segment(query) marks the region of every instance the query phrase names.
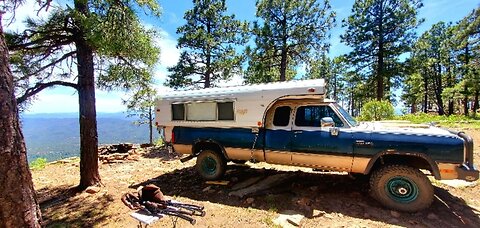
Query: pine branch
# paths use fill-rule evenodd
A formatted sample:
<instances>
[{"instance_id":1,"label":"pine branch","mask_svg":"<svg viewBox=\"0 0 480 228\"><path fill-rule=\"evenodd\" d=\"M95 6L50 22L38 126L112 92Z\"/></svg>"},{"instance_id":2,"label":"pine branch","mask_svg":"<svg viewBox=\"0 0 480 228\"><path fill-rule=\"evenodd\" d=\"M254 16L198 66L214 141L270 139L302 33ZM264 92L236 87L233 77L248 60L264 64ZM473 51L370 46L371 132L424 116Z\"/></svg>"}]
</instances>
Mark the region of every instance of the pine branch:
<instances>
[{"instance_id":1,"label":"pine branch","mask_svg":"<svg viewBox=\"0 0 480 228\"><path fill-rule=\"evenodd\" d=\"M17 100L17 104L19 104L26 101L28 98L37 94L43 90L47 88L52 87L58 85L60 85L75 88L73 89L78 89L78 85L74 83L67 82L61 81L50 81L52 82L42 83L36 83L36 85L34 87L30 88L27 89L24 94L16 99Z\"/></svg>"}]
</instances>

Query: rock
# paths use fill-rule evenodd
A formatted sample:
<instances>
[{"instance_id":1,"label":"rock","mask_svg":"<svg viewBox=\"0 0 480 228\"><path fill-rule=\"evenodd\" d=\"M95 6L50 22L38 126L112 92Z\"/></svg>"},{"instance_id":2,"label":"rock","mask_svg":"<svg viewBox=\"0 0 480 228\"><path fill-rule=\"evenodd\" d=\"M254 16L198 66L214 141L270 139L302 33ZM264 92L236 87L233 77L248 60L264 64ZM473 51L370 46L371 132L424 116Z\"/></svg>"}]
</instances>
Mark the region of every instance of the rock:
<instances>
[{"instance_id":1,"label":"rock","mask_svg":"<svg viewBox=\"0 0 480 228\"><path fill-rule=\"evenodd\" d=\"M99 192L100 191L100 187L95 186L91 186L89 187L84 191L90 194L94 194Z\"/></svg>"},{"instance_id":2,"label":"rock","mask_svg":"<svg viewBox=\"0 0 480 228\"><path fill-rule=\"evenodd\" d=\"M332 219L335 217L333 215L326 213L328 214L324 214L325 219L326 218Z\"/></svg>"},{"instance_id":3,"label":"rock","mask_svg":"<svg viewBox=\"0 0 480 228\"><path fill-rule=\"evenodd\" d=\"M314 209L312 215L312 217L319 217L327 213L324 211Z\"/></svg>"},{"instance_id":4,"label":"rock","mask_svg":"<svg viewBox=\"0 0 480 228\"><path fill-rule=\"evenodd\" d=\"M429 213L427 216L428 219L434 220L438 220L439 219L437 215L433 213Z\"/></svg>"},{"instance_id":5,"label":"rock","mask_svg":"<svg viewBox=\"0 0 480 228\"><path fill-rule=\"evenodd\" d=\"M402 215L398 212L393 210L390 211L391 216L393 216L394 218L398 218Z\"/></svg>"},{"instance_id":6,"label":"rock","mask_svg":"<svg viewBox=\"0 0 480 228\"><path fill-rule=\"evenodd\" d=\"M255 200L256 199L249 197L251 198L248 198L245 200L246 204L252 204Z\"/></svg>"},{"instance_id":7,"label":"rock","mask_svg":"<svg viewBox=\"0 0 480 228\"><path fill-rule=\"evenodd\" d=\"M201 191L203 192L207 192L213 189L211 188L213 187L209 186L205 188Z\"/></svg>"},{"instance_id":8,"label":"rock","mask_svg":"<svg viewBox=\"0 0 480 228\"><path fill-rule=\"evenodd\" d=\"M261 180L264 177L260 176L257 176L259 177L253 177L239 183L234 185L232 188L233 191L238 190L244 188L245 188L254 184ZM238 181L238 178L237 179Z\"/></svg>"},{"instance_id":9,"label":"rock","mask_svg":"<svg viewBox=\"0 0 480 228\"><path fill-rule=\"evenodd\" d=\"M399 220L395 218L393 218L389 220L390 223L397 224L399 223Z\"/></svg>"},{"instance_id":10,"label":"rock","mask_svg":"<svg viewBox=\"0 0 480 228\"><path fill-rule=\"evenodd\" d=\"M275 224L284 228L293 228L301 226L302 221L304 217L303 215L295 211L288 210L280 213L280 215L272 222Z\"/></svg>"},{"instance_id":11,"label":"rock","mask_svg":"<svg viewBox=\"0 0 480 228\"><path fill-rule=\"evenodd\" d=\"M312 200L308 198L304 197L301 198L296 200L295 199L295 203L298 205L303 206L310 206L312 204Z\"/></svg>"},{"instance_id":12,"label":"rock","mask_svg":"<svg viewBox=\"0 0 480 228\"><path fill-rule=\"evenodd\" d=\"M269 176L266 178L246 188L241 189L229 193L230 196L237 196L241 198L242 198L250 194L262 191L276 186L281 184L285 182L290 178L293 176L290 174L277 174L275 175Z\"/></svg>"}]
</instances>

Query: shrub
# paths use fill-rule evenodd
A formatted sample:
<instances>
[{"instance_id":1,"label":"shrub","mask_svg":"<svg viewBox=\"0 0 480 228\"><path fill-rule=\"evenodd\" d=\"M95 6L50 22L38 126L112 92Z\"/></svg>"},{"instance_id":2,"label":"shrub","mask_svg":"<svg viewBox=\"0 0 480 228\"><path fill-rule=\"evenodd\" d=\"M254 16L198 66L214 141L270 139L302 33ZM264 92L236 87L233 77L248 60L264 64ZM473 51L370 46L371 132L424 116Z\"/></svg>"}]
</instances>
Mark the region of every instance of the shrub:
<instances>
[{"instance_id":1,"label":"shrub","mask_svg":"<svg viewBox=\"0 0 480 228\"><path fill-rule=\"evenodd\" d=\"M30 163L29 167L31 168L29 169L36 170L40 170L44 169L47 163L47 159L45 158L38 158L36 159Z\"/></svg>"},{"instance_id":2,"label":"shrub","mask_svg":"<svg viewBox=\"0 0 480 228\"><path fill-rule=\"evenodd\" d=\"M376 121L388 119L392 119L394 116L394 110L393 106L390 102L385 100L379 101L374 100L368 102L364 104L361 110L359 119L365 121L372 121L372 120Z\"/></svg>"}]
</instances>

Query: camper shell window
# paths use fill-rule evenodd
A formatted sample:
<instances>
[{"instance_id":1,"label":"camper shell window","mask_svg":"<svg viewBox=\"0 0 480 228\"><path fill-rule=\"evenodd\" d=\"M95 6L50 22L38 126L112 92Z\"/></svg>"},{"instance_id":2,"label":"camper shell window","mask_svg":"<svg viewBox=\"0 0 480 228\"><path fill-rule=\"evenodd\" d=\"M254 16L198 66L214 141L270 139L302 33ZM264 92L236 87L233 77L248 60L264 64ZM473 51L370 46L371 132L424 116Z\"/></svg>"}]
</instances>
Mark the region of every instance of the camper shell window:
<instances>
[{"instance_id":1,"label":"camper shell window","mask_svg":"<svg viewBox=\"0 0 480 228\"><path fill-rule=\"evenodd\" d=\"M290 119L291 107L289 106L279 106L281 107L277 107L275 110L273 121L273 125L276 126L280 126L284 127L289 125Z\"/></svg>"},{"instance_id":2,"label":"camper shell window","mask_svg":"<svg viewBox=\"0 0 480 228\"><path fill-rule=\"evenodd\" d=\"M230 120L234 120L234 107L233 102L195 102L191 103L172 104L172 120L202 121Z\"/></svg>"},{"instance_id":3,"label":"camper shell window","mask_svg":"<svg viewBox=\"0 0 480 228\"><path fill-rule=\"evenodd\" d=\"M234 120L234 111L233 102L219 102L218 104L217 102L218 114L218 120Z\"/></svg>"},{"instance_id":4,"label":"camper shell window","mask_svg":"<svg viewBox=\"0 0 480 228\"><path fill-rule=\"evenodd\" d=\"M172 120L185 120L184 115L185 117L185 111L184 104L172 104Z\"/></svg>"}]
</instances>

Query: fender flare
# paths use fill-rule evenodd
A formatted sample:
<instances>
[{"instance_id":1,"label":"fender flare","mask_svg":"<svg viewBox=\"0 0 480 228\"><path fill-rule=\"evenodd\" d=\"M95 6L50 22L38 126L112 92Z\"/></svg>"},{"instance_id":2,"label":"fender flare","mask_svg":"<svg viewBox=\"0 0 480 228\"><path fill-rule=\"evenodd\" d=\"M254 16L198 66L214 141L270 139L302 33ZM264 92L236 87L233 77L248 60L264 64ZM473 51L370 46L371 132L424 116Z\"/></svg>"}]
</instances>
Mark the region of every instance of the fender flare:
<instances>
[{"instance_id":1,"label":"fender flare","mask_svg":"<svg viewBox=\"0 0 480 228\"><path fill-rule=\"evenodd\" d=\"M365 170L364 174L368 174L371 170L378 159L385 155L395 155L413 157L419 158L425 160L429 165L431 169L433 175L437 180L441 179L441 178L438 166L430 157L422 153L401 152L396 151L392 152L384 151L385 152L380 152L374 155L370 160Z\"/></svg>"},{"instance_id":2,"label":"fender flare","mask_svg":"<svg viewBox=\"0 0 480 228\"><path fill-rule=\"evenodd\" d=\"M195 153L196 150L200 143L204 143L213 144L217 146L220 150L222 154L225 158L225 159L229 160L229 159L225 150L223 146L218 142L214 140L210 139L197 139L193 141L192 148L192 153L190 153L194 156L198 156L199 153Z\"/></svg>"}]
</instances>

